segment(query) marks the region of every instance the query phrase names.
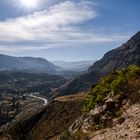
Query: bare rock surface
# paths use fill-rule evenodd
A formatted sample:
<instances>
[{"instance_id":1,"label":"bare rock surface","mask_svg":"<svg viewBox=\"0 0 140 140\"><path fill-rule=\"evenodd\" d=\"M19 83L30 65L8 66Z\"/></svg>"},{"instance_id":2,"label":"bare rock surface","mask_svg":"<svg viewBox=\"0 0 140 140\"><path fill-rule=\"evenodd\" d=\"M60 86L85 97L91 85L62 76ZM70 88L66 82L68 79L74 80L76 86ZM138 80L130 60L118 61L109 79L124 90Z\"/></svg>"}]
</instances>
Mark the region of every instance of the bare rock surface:
<instances>
[{"instance_id":1,"label":"bare rock surface","mask_svg":"<svg viewBox=\"0 0 140 140\"><path fill-rule=\"evenodd\" d=\"M131 106L127 109L124 112L117 120L114 119L114 122L117 121L118 124L114 125L113 127L104 129L97 131L96 131L90 135L91 139L89 140L140 140L140 104L135 104ZM123 120L121 123L121 119Z\"/></svg>"}]
</instances>

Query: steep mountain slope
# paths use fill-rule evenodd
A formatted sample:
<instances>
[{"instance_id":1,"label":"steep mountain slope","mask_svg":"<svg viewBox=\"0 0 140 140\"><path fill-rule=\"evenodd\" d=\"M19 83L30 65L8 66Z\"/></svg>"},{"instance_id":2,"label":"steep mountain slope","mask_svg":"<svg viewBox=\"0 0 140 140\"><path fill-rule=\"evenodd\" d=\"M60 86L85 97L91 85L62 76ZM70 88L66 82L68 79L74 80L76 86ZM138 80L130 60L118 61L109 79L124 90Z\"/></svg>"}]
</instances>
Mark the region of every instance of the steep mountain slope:
<instances>
[{"instance_id":1,"label":"steep mountain slope","mask_svg":"<svg viewBox=\"0 0 140 140\"><path fill-rule=\"evenodd\" d=\"M124 68L132 64L136 64L136 65L140 66L140 32L137 33L128 41L124 44L118 48L111 51L110 51L104 55L104 56L101 60L94 63L94 65L89 68L89 72L99 71L102 72L106 72L108 73L113 71L119 68Z\"/></svg>"},{"instance_id":2,"label":"steep mountain slope","mask_svg":"<svg viewBox=\"0 0 140 140\"><path fill-rule=\"evenodd\" d=\"M76 93L83 91L85 91L93 85L95 85L101 77L106 75L111 72L116 70L119 68L125 68L130 65L133 64L140 66L140 32L136 33L131 39L124 44L118 48L114 50L110 51L104 55L104 57L100 60L96 62L89 68L89 72L86 74L79 76L75 79L71 81L68 85L60 94L60 95L64 95Z\"/></svg>"},{"instance_id":3,"label":"steep mountain slope","mask_svg":"<svg viewBox=\"0 0 140 140\"><path fill-rule=\"evenodd\" d=\"M38 58L26 57L14 57L0 54L0 71L20 71L24 72L39 73L55 73L57 67L53 64L46 60L42 58Z\"/></svg>"},{"instance_id":4,"label":"steep mountain slope","mask_svg":"<svg viewBox=\"0 0 140 140\"><path fill-rule=\"evenodd\" d=\"M95 72L91 72L93 73L89 73L82 75L81 75L74 79L66 85L66 87L58 94L59 96L68 95L75 94L79 92L86 91L93 85L94 85L98 82L101 77L105 76L105 74L103 73Z\"/></svg>"}]
</instances>

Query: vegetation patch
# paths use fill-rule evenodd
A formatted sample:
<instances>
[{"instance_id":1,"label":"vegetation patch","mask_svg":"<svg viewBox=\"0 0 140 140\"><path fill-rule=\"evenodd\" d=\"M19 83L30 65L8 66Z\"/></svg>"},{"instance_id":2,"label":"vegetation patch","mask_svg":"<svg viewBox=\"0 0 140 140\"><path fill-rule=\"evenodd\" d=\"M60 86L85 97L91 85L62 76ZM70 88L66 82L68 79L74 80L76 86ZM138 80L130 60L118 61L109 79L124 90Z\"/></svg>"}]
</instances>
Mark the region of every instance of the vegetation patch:
<instances>
[{"instance_id":1,"label":"vegetation patch","mask_svg":"<svg viewBox=\"0 0 140 140\"><path fill-rule=\"evenodd\" d=\"M120 102L125 98L127 98L130 88L134 82L134 80L138 79L140 75L140 69L138 66L132 65L125 69L121 69L117 71L112 73L105 77L101 79L97 85L90 90L84 105L83 109L85 112L89 112L90 110L95 108L96 105L103 105L108 98L112 98L114 99L116 103L115 104L116 115L120 114L118 108L120 108ZM130 84L131 82L131 86Z\"/></svg>"}]
</instances>

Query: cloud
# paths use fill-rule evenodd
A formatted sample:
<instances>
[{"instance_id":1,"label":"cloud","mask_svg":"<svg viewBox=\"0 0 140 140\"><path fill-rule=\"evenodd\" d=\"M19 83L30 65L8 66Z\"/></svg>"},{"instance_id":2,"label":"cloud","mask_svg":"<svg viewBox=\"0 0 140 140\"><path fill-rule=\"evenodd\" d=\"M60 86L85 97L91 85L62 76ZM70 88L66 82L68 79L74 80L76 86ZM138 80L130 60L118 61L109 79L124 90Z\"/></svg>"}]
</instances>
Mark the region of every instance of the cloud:
<instances>
[{"instance_id":1,"label":"cloud","mask_svg":"<svg viewBox=\"0 0 140 140\"><path fill-rule=\"evenodd\" d=\"M81 27L85 27L88 21L98 17L100 15L96 12L95 8L96 4L92 3L94 2L85 1L75 2L74 1L70 1L60 2L59 4L52 6L46 10L38 12L35 12L34 14L26 16L27 17L18 17L13 19L9 19L0 22L0 51L5 52L15 52L33 50L38 50L57 47L63 46L67 47L68 46L79 46L85 44L85 46L90 43L101 43L117 41L123 40L127 38L129 36L112 35L98 34L91 31L93 29L86 29L80 27L84 24L85 25Z\"/></svg>"},{"instance_id":2,"label":"cloud","mask_svg":"<svg viewBox=\"0 0 140 140\"><path fill-rule=\"evenodd\" d=\"M54 41L57 40L65 40L66 36L65 37L67 31L67 33L75 31L74 25L75 26L78 24L82 23L97 16L97 13L92 9L90 4L86 2L79 2L65 1L67 2L62 2L56 5L51 7L47 10L41 11L42 12L37 12L31 15L24 17L20 17L13 19L7 19L6 21L0 22L0 32L1 30L0 37L0 41L15 41L28 40L45 39Z\"/></svg>"},{"instance_id":3,"label":"cloud","mask_svg":"<svg viewBox=\"0 0 140 140\"><path fill-rule=\"evenodd\" d=\"M130 37L126 36L115 35L111 36L98 36L97 38L95 34L95 36L91 36L88 34L86 35L87 39L84 39L82 40L83 37L85 37L85 35L81 36L79 40L74 40L72 39L68 40L64 40L58 41L60 40L53 42L37 42L39 41L33 42L28 42L21 44L23 43L9 43L5 45L0 44L0 52L3 53L8 53L12 54L23 53L25 52L26 53L30 51L33 52L42 51L47 49L60 48L71 47L69 48L74 49L76 47L87 47L88 44L88 48L90 46L96 47L94 46L101 44L99 45L104 44L104 45L113 42L120 42L120 40L124 40L125 41ZM121 43L120 44L121 46Z\"/></svg>"}]
</instances>

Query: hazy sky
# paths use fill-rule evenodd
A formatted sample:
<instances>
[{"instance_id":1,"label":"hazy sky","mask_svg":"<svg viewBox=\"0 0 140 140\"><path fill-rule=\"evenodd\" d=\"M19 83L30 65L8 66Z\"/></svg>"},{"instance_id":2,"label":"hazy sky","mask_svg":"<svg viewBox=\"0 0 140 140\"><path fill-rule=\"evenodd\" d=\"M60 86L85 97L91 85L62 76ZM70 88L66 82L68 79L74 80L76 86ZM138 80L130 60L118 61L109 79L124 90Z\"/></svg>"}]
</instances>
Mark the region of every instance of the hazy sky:
<instances>
[{"instance_id":1,"label":"hazy sky","mask_svg":"<svg viewBox=\"0 0 140 140\"><path fill-rule=\"evenodd\" d=\"M70 61L79 60L98 59L102 57L104 53L108 51L117 47L129 39L129 37L136 33L136 32L140 30L140 0L68 0L33 0L31 5L26 2L24 4L23 0L0 0L0 53L5 54L17 56L24 56L43 57L49 60L65 60ZM24 0L29 2L31 0Z\"/></svg>"}]
</instances>

